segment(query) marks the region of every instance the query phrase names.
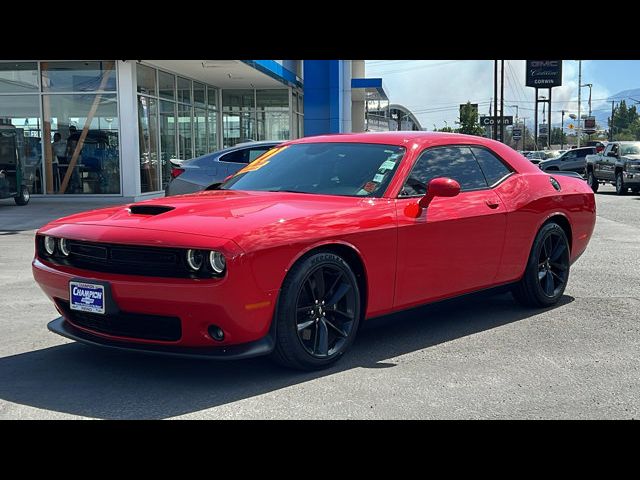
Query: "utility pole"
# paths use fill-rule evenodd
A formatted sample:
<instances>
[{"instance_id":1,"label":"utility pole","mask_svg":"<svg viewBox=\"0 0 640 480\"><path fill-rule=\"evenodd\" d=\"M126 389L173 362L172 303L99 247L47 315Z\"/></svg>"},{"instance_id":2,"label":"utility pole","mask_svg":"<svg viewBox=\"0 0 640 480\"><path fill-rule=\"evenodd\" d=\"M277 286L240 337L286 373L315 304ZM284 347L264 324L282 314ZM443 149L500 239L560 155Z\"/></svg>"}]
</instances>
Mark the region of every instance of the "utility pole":
<instances>
[{"instance_id":1,"label":"utility pole","mask_svg":"<svg viewBox=\"0 0 640 480\"><path fill-rule=\"evenodd\" d=\"M501 60L501 74L500 87L501 91L500 96L500 140L503 144L505 140L504 133L505 126L504 123L504 60Z\"/></svg>"},{"instance_id":2,"label":"utility pole","mask_svg":"<svg viewBox=\"0 0 640 480\"><path fill-rule=\"evenodd\" d=\"M526 150L526 120L529 118L523 117L523 124L522 122L523 128L523 150Z\"/></svg>"},{"instance_id":3,"label":"utility pole","mask_svg":"<svg viewBox=\"0 0 640 480\"><path fill-rule=\"evenodd\" d=\"M564 145L564 120L565 110L562 110L561 113L561 136L560 134L561 140L561 150L563 149Z\"/></svg>"},{"instance_id":4,"label":"utility pole","mask_svg":"<svg viewBox=\"0 0 640 480\"><path fill-rule=\"evenodd\" d=\"M578 110L577 117L578 121L577 136L577 148L580 148L581 144L581 121L582 123L581 114L581 84L582 86L581 80L582 76L581 69L581 60L578 60L579 66L578 90Z\"/></svg>"},{"instance_id":5,"label":"utility pole","mask_svg":"<svg viewBox=\"0 0 640 480\"><path fill-rule=\"evenodd\" d=\"M493 139L497 141L498 131L497 121L498 109L498 84L497 86L498 80L498 61L494 59L494 119L495 117L493 128Z\"/></svg>"}]
</instances>

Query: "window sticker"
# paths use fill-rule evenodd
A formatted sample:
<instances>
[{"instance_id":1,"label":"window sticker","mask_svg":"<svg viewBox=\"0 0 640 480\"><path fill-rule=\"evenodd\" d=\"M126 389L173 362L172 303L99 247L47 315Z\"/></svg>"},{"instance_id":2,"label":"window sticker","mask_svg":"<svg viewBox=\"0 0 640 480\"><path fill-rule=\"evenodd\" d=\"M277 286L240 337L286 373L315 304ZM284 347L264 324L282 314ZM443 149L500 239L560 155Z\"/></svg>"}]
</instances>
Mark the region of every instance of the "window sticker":
<instances>
[{"instance_id":1,"label":"window sticker","mask_svg":"<svg viewBox=\"0 0 640 480\"><path fill-rule=\"evenodd\" d=\"M385 160L387 161L383 162L379 169L379 170L383 171L388 170L392 170L395 166L395 161L391 160Z\"/></svg>"},{"instance_id":2,"label":"window sticker","mask_svg":"<svg viewBox=\"0 0 640 480\"><path fill-rule=\"evenodd\" d=\"M375 175L373 179L373 182L382 183L383 179L384 179L384 175L379 173Z\"/></svg>"},{"instance_id":3,"label":"window sticker","mask_svg":"<svg viewBox=\"0 0 640 480\"><path fill-rule=\"evenodd\" d=\"M269 163L271 157L277 153L281 152L283 150L288 147L285 146L272 149L266 152L247 165L247 166L236 172L235 176L248 172L257 170Z\"/></svg>"},{"instance_id":4,"label":"window sticker","mask_svg":"<svg viewBox=\"0 0 640 480\"><path fill-rule=\"evenodd\" d=\"M378 185L376 182L371 181L364 184L363 189L364 190L369 193L371 193L377 189Z\"/></svg>"}]
</instances>

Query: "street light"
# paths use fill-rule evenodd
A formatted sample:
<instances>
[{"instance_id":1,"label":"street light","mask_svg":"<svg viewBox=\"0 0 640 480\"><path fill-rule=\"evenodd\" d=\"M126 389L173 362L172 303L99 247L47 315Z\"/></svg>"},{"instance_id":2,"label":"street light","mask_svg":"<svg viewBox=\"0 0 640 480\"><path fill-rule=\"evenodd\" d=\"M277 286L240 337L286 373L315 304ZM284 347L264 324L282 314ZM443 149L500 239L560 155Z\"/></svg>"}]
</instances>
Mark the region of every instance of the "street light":
<instances>
[{"instance_id":1,"label":"street light","mask_svg":"<svg viewBox=\"0 0 640 480\"><path fill-rule=\"evenodd\" d=\"M514 123L518 124L517 123L518 118L519 106L517 105L509 105L510 108L515 108L516 110L516 121Z\"/></svg>"}]
</instances>

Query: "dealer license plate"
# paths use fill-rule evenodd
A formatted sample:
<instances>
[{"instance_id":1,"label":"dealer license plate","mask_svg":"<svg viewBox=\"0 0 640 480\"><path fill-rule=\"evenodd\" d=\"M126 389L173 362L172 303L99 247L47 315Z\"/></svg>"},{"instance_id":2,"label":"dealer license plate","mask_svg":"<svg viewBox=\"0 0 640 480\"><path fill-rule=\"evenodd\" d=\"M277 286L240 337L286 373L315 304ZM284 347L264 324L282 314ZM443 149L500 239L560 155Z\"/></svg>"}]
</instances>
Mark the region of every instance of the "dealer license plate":
<instances>
[{"instance_id":1,"label":"dealer license plate","mask_svg":"<svg viewBox=\"0 0 640 480\"><path fill-rule=\"evenodd\" d=\"M85 312L101 314L105 314L105 287L101 285L83 282L74 281L70 281L69 286L70 294L69 294L71 310L77 310Z\"/></svg>"}]
</instances>

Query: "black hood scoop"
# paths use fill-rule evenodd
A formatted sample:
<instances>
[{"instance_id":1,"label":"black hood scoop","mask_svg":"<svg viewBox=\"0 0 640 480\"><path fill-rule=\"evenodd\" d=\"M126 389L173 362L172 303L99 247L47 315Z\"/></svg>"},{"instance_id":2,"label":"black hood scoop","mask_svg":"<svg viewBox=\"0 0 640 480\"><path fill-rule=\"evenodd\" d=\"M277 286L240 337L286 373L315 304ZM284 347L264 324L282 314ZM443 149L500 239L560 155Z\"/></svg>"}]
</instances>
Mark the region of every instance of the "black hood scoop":
<instances>
[{"instance_id":1,"label":"black hood scoop","mask_svg":"<svg viewBox=\"0 0 640 480\"><path fill-rule=\"evenodd\" d=\"M171 206L155 205L133 205L128 208L131 214L144 215L155 216L172 210L176 207Z\"/></svg>"}]
</instances>

